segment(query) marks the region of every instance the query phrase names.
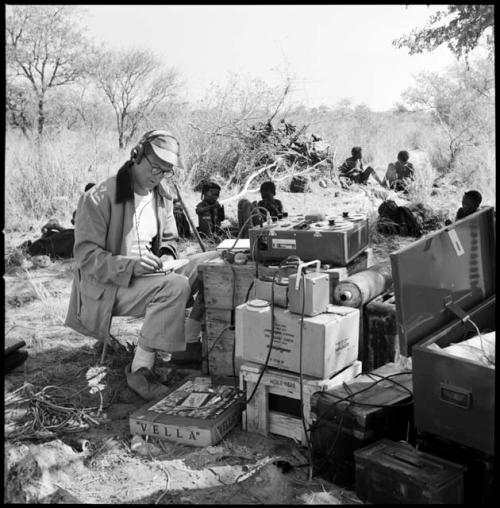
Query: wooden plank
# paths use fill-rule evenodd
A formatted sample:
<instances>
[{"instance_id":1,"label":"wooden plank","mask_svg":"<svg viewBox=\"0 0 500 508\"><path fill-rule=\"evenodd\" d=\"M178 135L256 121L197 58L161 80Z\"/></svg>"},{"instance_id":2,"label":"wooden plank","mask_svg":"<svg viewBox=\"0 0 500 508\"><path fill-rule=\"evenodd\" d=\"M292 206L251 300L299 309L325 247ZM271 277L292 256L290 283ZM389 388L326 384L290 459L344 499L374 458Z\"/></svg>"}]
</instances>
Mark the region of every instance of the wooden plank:
<instances>
[{"instance_id":1,"label":"wooden plank","mask_svg":"<svg viewBox=\"0 0 500 508\"><path fill-rule=\"evenodd\" d=\"M269 411L269 431L275 434L288 437L305 446L308 444L303 442L303 426L301 418L296 417L279 412L273 411Z\"/></svg>"},{"instance_id":2,"label":"wooden plank","mask_svg":"<svg viewBox=\"0 0 500 508\"><path fill-rule=\"evenodd\" d=\"M205 356L206 370L212 376L229 376L234 378L233 371L233 350L235 342L235 335L234 326L231 325L231 310L226 310L207 308L205 314L205 331L203 335L203 340L206 350ZM238 371L239 364L235 363L236 376Z\"/></svg>"}]
</instances>

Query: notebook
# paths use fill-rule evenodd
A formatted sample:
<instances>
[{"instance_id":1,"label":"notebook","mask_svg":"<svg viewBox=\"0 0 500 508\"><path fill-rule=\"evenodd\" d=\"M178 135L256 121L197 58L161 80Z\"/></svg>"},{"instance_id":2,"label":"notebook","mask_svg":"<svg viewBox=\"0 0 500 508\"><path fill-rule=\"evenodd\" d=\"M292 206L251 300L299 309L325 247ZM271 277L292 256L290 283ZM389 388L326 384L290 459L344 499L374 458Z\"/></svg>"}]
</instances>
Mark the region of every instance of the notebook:
<instances>
[{"instance_id":1,"label":"notebook","mask_svg":"<svg viewBox=\"0 0 500 508\"><path fill-rule=\"evenodd\" d=\"M143 277L147 277L160 275L164 275L171 272L181 268L189 263L189 259L185 258L177 259L165 261L161 270L155 272L142 275Z\"/></svg>"}]
</instances>

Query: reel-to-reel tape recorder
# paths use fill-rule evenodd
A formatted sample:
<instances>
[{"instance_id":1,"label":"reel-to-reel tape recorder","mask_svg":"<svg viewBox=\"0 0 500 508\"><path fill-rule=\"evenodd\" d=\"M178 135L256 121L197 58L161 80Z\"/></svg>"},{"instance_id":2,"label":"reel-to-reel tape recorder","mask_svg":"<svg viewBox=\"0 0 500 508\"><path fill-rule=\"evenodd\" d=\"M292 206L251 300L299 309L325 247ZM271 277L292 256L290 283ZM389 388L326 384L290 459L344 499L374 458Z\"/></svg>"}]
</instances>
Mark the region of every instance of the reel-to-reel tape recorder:
<instances>
[{"instance_id":1,"label":"reel-to-reel tape recorder","mask_svg":"<svg viewBox=\"0 0 500 508\"><path fill-rule=\"evenodd\" d=\"M249 229L250 251L252 258L259 262L270 261L280 261L292 255L298 256L303 262L318 259L323 263L327 263L333 266L345 266L368 246L368 218L362 214L353 214L344 212L343 214L329 216L323 220L313 220L321 217L309 216L299 216L288 218Z\"/></svg>"}]
</instances>

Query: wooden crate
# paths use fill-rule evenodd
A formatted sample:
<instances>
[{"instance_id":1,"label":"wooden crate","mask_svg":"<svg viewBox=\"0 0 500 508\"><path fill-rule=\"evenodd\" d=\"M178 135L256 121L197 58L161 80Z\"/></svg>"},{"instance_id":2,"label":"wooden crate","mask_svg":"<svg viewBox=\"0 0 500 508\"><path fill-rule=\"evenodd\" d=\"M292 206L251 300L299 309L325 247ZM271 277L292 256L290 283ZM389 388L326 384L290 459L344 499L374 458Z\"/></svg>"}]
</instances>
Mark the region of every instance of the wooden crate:
<instances>
[{"instance_id":1,"label":"wooden crate","mask_svg":"<svg viewBox=\"0 0 500 508\"><path fill-rule=\"evenodd\" d=\"M274 369L267 369L262 376L256 392L254 396L247 405L242 417L242 427L245 431L258 433L264 435L271 433L289 437L307 447L307 442L300 414L276 410L270 407L271 399L284 406L289 402L289 406L300 407L300 375ZM303 395L304 417L308 429L312 423L311 406L311 395L316 392L330 389L352 378L361 372L361 362L356 361L341 372L329 379L317 379L307 376L303 376ZM249 399L252 394L261 372L264 366L252 363L244 363L240 369L240 388Z\"/></svg>"},{"instance_id":2,"label":"wooden crate","mask_svg":"<svg viewBox=\"0 0 500 508\"><path fill-rule=\"evenodd\" d=\"M232 310L226 310L207 308L205 314L205 331L203 332L202 351L203 357L202 368L202 372L213 377L229 377L234 378L232 360L235 337L234 325L231 324ZM241 360L235 361L236 377L238 377L238 370Z\"/></svg>"},{"instance_id":3,"label":"wooden crate","mask_svg":"<svg viewBox=\"0 0 500 508\"><path fill-rule=\"evenodd\" d=\"M229 263L220 258L218 258L199 264L199 271L202 275L204 287L204 296L206 308L226 310L234 309L238 305L246 301L249 288L256 274L256 263L250 262L243 265L237 265ZM258 264L258 275L272 275L277 271L277 266L272 267L268 267Z\"/></svg>"},{"instance_id":4,"label":"wooden crate","mask_svg":"<svg viewBox=\"0 0 500 508\"><path fill-rule=\"evenodd\" d=\"M199 271L203 279L205 304L207 308L229 310L246 301L248 292L256 274L256 262L249 262L243 265L230 264L221 258L217 258L200 264ZM333 290L337 282L353 274L365 269L373 264L373 252L371 248L367 248L345 267L336 267L325 270L330 275L330 295L333 295ZM271 276L277 271L278 263L272 266L258 264L257 269L259 276ZM330 298L330 303L334 302Z\"/></svg>"}]
</instances>

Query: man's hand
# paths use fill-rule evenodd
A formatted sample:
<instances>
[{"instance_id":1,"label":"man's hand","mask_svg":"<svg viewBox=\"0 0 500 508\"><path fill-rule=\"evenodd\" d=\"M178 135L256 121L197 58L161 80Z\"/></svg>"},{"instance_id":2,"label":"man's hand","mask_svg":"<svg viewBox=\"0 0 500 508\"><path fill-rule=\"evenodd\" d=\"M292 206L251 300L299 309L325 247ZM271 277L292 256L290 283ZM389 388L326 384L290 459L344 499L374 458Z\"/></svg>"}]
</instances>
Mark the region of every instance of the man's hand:
<instances>
[{"instance_id":1,"label":"man's hand","mask_svg":"<svg viewBox=\"0 0 500 508\"><path fill-rule=\"evenodd\" d=\"M137 259L134 265L133 272L133 276L139 276L155 272L162 269L162 260L149 251L147 251L141 258Z\"/></svg>"}]
</instances>

